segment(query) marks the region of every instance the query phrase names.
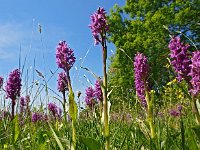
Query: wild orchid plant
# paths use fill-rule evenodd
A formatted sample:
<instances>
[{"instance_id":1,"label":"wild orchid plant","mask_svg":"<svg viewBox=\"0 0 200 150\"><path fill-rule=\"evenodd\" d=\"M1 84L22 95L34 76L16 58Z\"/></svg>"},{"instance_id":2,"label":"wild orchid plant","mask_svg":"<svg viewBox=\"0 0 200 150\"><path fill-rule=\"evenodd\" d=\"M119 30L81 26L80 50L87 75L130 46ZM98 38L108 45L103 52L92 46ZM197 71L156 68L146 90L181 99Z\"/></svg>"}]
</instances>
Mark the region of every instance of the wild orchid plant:
<instances>
[{"instance_id":1,"label":"wild orchid plant","mask_svg":"<svg viewBox=\"0 0 200 150\"><path fill-rule=\"evenodd\" d=\"M96 102L95 97L95 93L94 95L95 92L93 88L92 87L88 87L85 91L86 95L85 100L86 105L89 106L93 111Z\"/></svg>"},{"instance_id":2,"label":"wild orchid plant","mask_svg":"<svg viewBox=\"0 0 200 150\"><path fill-rule=\"evenodd\" d=\"M198 96L200 92L200 50L193 52L192 59L191 57L190 71L188 75L191 77L190 84L191 82L191 87L190 91L192 96L193 102L193 106L195 110L196 119L197 119L199 125L200 123L200 116L199 112L200 113L198 109L197 104L198 99L196 99Z\"/></svg>"},{"instance_id":3,"label":"wild orchid plant","mask_svg":"<svg viewBox=\"0 0 200 150\"><path fill-rule=\"evenodd\" d=\"M86 87L85 93L86 97L85 95L85 102L87 106L94 111L95 107L96 104L100 104L99 105L100 119L102 116L100 115L102 115L103 99L103 95L101 85L100 81L101 83L102 81L100 80L96 80L94 87L94 88L91 86L87 88Z\"/></svg>"},{"instance_id":4,"label":"wild orchid plant","mask_svg":"<svg viewBox=\"0 0 200 150\"><path fill-rule=\"evenodd\" d=\"M91 16L91 24L88 26L91 28L93 36L95 41L95 45L97 45L100 43L102 47L103 63L103 76L104 74L103 81L103 86L102 90L103 94L103 106L104 130L104 135L106 142L105 144L106 150L109 150L110 146L110 137L109 124L108 103L107 92L108 94L107 87L107 75L106 66L107 54L106 35L107 31L108 33L109 28L106 16L106 13L104 8L98 8L97 12L96 12L92 15Z\"/></svg>"},{"instance_id":5,"label":"wild orchid plant","mask_svg":"<svg viewBox=\"0 0 200 150\"><path fill-rule=\"evenodd\" d=\"M99 108L101 118L102 117L101 114L102 115L103 101L103 95L101 86L102 82L101 84L102 80L96 80L95 85L95 94L94 92L95 96L96 100L97 99L99 103Z\"/></svg>"},{"instance_id":6,"label":"wild orchid plant","mask_svg":"<svg viewBox=\"0 0 200 150\"><path fill-rule=\"evenodd\" d=\"M65 41L61 41L58 45L56 51L56 62L59 68L63 69L65 73L59 76L62 78L62 83L64 86L67 84L67 90L68 88L69 92L69 113L72 120L72 135L73 149L76 149L76 130L75 126L77 117L78 109L77 111L77 106L74 99L74 92L73 92L71 83L70 76L69 72L75 62L76 58L74 56L74 51L69 47L68 46ZM63 107L65 112L65 105L66 99L65 101L65 96L63 95L64 97L64 102ZM65 88L64 87L63 91L64 93L64 90ZM64 79L63 77L64 75Z\"/></svg>"},{"instance_id":7,"label":"wild orchid plant","mask_svg":"<svg viewBox=\"0 0 200 150\"><path fill-rule=\"evenodd\" d=\"M138 97L141 101L141 103L145 108L147 112L147 120L149 124L150 128L151 134L150 133L152 139L155 138L155 129L153 121L153 98L150 97L150 90L148 85L148 81L150 68L148 64L147 58L144 54L140 53L137 53L134 59L134 67L135 83L136 93Z\"/></svg>"},{"instance_id":8,"label":"wild orchid plant","mask_svg":"<svg viewBox=\"0 0 200 150\"><path fill-rule=\"evenodd\" d=\"M66 91L69 91L68 86L68 82L67 77L65 72L64 71L58 74L58 80L57 87L58 91L62 93L63 97L63 104L64 118L66 123L67 120L66 115L67 117L66 108L66 95L65 97Z\"/></svg>"},{"instance_id":9,"label":"wild orchid plant","mask_svg":"<svg viewBox=\"0 0 200 150\"><path fill-rule=\"evenodd\" d=\"M188 50L188 48L191 46L188 44L184 44L181 40L179 36L175 37L172 37L168 47L169 47L171 54L170 52L171 62L172 66L177 75L177 78L179 82L184 79L188 84L189 91L191 95L193 104L193 107L195 111L195 114L198 124L200 124L200 115L197 106L197 99L194 98L199 94L200 90L200 66L200 54L199 50L194 52L192 56Z\"/></svg>"},{"instance_id":10,"label":"wild orchid plant","mask_svg":"<svg viewBox=\"0 0 200 150\"><path fill-rule=\"evenodd\" d=\"M59 108L55 103L49 103L48 106L48 110L50 111L54 118L52 118L56 120L57 118L58 120L61 118L62 112L61 108Z\"/></svg>"},{"instance_id":11,"label":"wild orchid plant","mask_svg":"<svg viewBox=\"0 0 200 150\"><path fill-rule=\"evenodd\" d=\"M7 97L5 98L10 98L11 100L11 107L12 111L11 116L11 120L15 119L14 118L15 108L16 101L19 96L20 98L21 85L22 87L21 80L21 74L19 70L20 69L14 69L16 70L12 71L9 75L5 89L6 89L6 93Z\"/></svg>"}]
</instances>

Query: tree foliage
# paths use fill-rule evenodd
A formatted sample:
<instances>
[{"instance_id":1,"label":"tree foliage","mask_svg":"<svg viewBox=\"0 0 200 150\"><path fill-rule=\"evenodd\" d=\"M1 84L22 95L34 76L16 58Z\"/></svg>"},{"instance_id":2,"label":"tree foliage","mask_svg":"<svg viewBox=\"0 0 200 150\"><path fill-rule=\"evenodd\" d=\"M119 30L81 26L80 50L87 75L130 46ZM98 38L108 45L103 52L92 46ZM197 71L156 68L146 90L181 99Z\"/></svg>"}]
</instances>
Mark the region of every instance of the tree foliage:
<instances>
[{"instance_id":1,"label":"tree foliage","mask_svg":"<svg viewBox=\"0 0 200 150\"><path fill-rule=\"evenodd\" d=\"M109 18L110 30L110 41L114 43L117 49L115 55L111 57L111 63L109 67L109 84L111 88L114 88L112 95L113 103L117 103L119 101L114 99L117 97L121 100L125 101L124 96L127 98L127 103L131 99L133 99L133 95L131 91L134 87L133 68L133 60L134 56L137 52L141 52L148 56L151 69L151 74L150 81L151 88L157 89L165 84L169 79L169 73L165 67L168 62L166 58L168 57L169 53L168 45L170 38L169 34L174 35L180 34L181 35L187 35L199 48L200 34L200 23L199 25L200 17L200 0L126 0L125 6L121 7L115 5L111 11ZM184 36L182 36L182 39L191 44L193 44Z\"/></svg>"}]
</instances>

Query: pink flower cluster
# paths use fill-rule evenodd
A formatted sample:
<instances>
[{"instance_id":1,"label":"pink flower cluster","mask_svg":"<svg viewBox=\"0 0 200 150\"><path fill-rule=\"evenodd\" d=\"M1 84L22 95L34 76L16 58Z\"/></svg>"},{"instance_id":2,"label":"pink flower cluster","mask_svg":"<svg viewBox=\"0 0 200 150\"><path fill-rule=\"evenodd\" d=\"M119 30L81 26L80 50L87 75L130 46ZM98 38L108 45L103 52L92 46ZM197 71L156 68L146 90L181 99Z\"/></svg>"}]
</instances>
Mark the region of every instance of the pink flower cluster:
<instances>
[{"instance_id":1,"label":"pink flower cluster","mask_svg":"<svg viewBox=\"0 0 200 150\"><path fill-rule=\"evenodd\" d=\"M180 41L180 37L173 37L170 42L168 46L171 52L170 56L172 60L171 63L173 68L177 74L177 78L179 82L184 79L187 79L188 74L190 70L189 64L191 63L189 56L190 58L190 56L188 52L189 45L188 44L184 45L185 44Z\"/></svg>"},{"instance_id":2,"label":"pink flower cluster","mask_svg":"<svg viewBox=\"0 0 200 150\"><path fill-rule=\"evenodd\" d=\"M85 99L86 105L87 105L91 108L93 108L96 102L95 97L95 92L93 88L92 87L88 87L85 91L86 92L86 96Z\"/></svg>"},{"instance_id":3,"label":"pink flower cluster","mask_svg":"<svg viewBox=\"0 0 200 150\"><path fill-rule=\"evenodd\" d=\"M105 8L98 8L97 12L96 12L92 15L91 16L91 24L88 26L91 28L93 36L95 40L95 45L100 44L98 43L103 43L106 39L106 33L109 29L109 28L106 17L106 13L104 9Z\"/></svg>"},{"instance_id":4,"label":"pink flower cluster","mask_svg":"<svg viewBox=\"0 0 200 150\"><path fill-rule=\"evenodd\" d=\"M16 98L20 96L20 92L22 84L21 86L21 78L20 71L17 69L15 70L9 74L8 81L7 80L6 90L7 98L9 98L14 101L16 100Z\"/></svg>"},{"instance_id":5,"label":"pink flower cluster","mask_svg":"<svg viewBox=\"0 0 200 150\"><path fill-rule=\"evenodd\" d=\"M58 83L57 87L58 91L64 93L62 92L68 91L68 84L67 77L65 72L62 72L58 74Z\"/></svg>"},{"instance_id":6,"label":"pink flower cluster","mask_svg":"<svg viewBox=\"0 0 200 150\"><path fill-rule=\"evenodd\" d=\"M33 123L40 122L41 121L45 121L46 119L44 118L46 118L44 114L39 112L34 112L33 114L32 112L32 116L31 119Z\"/></svg>"},{"instance_id":7,"label":"pink flower cluster","mask_svg":"<svg viewBox=\"0 0 200 150\"><path fill-rule=\"evenodd\" d=\"M196 95L200 93L200 50L193 52L193 55L191 59L192 64L191 62L190 67L191 68L190 73L187 75L191 76L191 78L190 82L192 86L192 89L190 91L194 94L192 95Z\"/></svg>"},{"instance_id":8,"label":"pink flower cluster","mask_svg":"<svg viewBox=\"0 0 200 150\"><path fill-rule=\"evenodd\" d=\"M148 80L150 68L147 62L147 57L145 56L141 53L137 53L134 59L134 68L135 82L135 86L137 95L144 107L145 106L146 108L145 92L145 85L147 90L148 88L148 83L147 78Z\"/></svg>"},{"instance_id":9,"label":"pink flower cluster","mask_svg":"<svg viewBox=\"0 0 200 150\"><path fill-rule=\"evenodd\" d=\"M96 99L98 99L99 101L103 101L103 95L100 83L101 82L103 81L96 80L95 87L95 92L94 90L95 94L94 92Z\"/></svg>"},{"instance_id":10,"label":"pink flower cluster","mask_svg":"<svg viewBox=\"0 0 200 150\"><path fill-rule=\"evenodd\" d=\"M49 103L48 106L48 110L53 114L54 118L59 118L57 119L61 118L62 112L62 110L54 103Z\"/></svg>"},{"instance_id":11,"label":"pink flower cluster","mask_svg":"<svg viewBox=\"0 0 200 150\"><path fill-rule=\"evenodd\" d=\"M56 62L59 68L61 68L65 70L65 71L69 71L75 62L76 58L74 56L74 51L70 48L68 46L65 41L63 41L59 42L59 43L56 50Z\"/></svg>"},{"instance_id":12,"label":"pink flower cluster","mask_svg":"<svg viewBox=\"0 0 200 150\"><path fill-rule=\"evenodd\" d=\"M85 90L86 94L85 101L86 105L87 105L91 108L93 108L95 104L99 101L101 101L102 103L103 99L103 95L100 83L101 82L103 81L96 80L95 84L95 88L93 90L93 87L89 87Z\"/></svg>"},{"instance_id":13,"label":"pink flower cluster","mask_svg":"<svg viewBox=\"0 0 200 150\"><path fill-rule=\"evenodd\" d=\"M178 105L177 108L173 109L170 110L169 113L171 116L176 117L180 116L181 114L182 109L182 105Z\"/></svg>"},{"instance_id":14,"label":"pink flower cluster","mask_svg":"<svg viewBox=\"0 0 200 150\"><path fill-rule=\"evenodd\" d=\"M190 92L194 95L198 95L200 92L200 50L194 51L192 57L190 54L188 50L189 46L189 44L183 44L183 42L180 42L180 37L173 37L170 42L169 45L170 50L171 52L170 56L172 60L171 62L174 69L177 74L177 78L179 82L180 81L184 79L189 83L189 81L192 86L190 90ZM189 79L190 78L192 79Z\"/></svg>"}]
</instances>

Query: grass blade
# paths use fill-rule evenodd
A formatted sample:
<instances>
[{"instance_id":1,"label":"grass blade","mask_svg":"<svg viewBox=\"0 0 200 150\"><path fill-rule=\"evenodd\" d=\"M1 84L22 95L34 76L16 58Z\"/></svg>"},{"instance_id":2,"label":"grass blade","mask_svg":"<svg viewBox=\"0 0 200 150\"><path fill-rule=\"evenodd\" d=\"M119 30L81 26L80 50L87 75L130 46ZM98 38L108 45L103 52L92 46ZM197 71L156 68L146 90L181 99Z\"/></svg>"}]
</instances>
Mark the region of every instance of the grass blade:
<instances>
[{"instance_id":1,"label":"grass blade","mask_svg":"<svg viewBox=\"0 0 200 150\"><path fill-rule=\"evenodd\" d=\"M49 123L49 126L53 134L56 141L59 146L60 150L64 150L64 149L58 137L53 129Z\"/></svg>"}]
</instances>

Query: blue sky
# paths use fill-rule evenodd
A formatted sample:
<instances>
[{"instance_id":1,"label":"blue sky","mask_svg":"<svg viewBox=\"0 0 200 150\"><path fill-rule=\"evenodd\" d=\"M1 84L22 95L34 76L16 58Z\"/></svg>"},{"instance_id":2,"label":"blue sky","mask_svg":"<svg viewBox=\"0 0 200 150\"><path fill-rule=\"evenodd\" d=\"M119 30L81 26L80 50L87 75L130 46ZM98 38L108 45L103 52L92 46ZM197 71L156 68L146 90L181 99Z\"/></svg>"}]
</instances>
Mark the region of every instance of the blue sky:
<instances>
[{"instance_id":1,"label":"blue sky","mask_svg":"<svg viewBox=\"0 0 200 150\"><path fill-rule=\"evenodd\" d=\"M66 40L67 42L74 51L77 59L75 64L71 72L71 77L75 93L79 90L83 92L86 87L90 85L84 76L85 76L94 83L94 77L81 68L80 70L80 64L88 68L98 75L102 76L102 61L101 46L94 46L94 43L91 32L88 26L90 23L90 16L99 6L104 8L109 13L110 8L112 8L114 4L124 5L124 0L86 0L82 1L68 0L41 0L43 1L36 0L32 1L22 0L1 0L0 10L0 74L6 78L8 73L19 66L19 52L21 48L21 65L26 57L25 70L24 72L28 72L29 80L30 82L32 79L34 57L36 61L35 65L36 69L43 73L47 79L51 76L50 70L55 71L57 67L55 60L55 48L60 40ZM57 81L57 73L61 71L60 69L53 78L48 83L49 87L56 91ZM108 46L108 55L112 54L111 50L115 51L115 47L110 43ZM38 24L42 25L42 33L38 33ZM35 74L35 81L40 78ZM23 73L23 80L27 76ZM86 55L85 62L82 61Z\"/></svg>"}]
</instances>

